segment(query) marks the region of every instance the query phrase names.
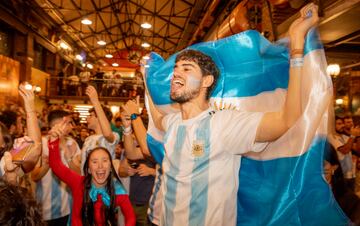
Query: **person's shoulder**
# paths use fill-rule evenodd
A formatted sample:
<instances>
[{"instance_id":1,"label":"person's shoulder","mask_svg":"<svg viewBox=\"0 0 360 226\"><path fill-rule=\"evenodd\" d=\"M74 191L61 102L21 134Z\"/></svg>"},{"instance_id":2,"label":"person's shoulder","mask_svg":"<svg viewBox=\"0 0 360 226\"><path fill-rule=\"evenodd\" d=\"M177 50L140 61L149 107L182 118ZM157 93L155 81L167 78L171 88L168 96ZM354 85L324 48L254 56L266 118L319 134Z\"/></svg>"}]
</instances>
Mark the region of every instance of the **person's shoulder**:
<instances>
[{"instance_id":1,"label":"person's shoulder","mask_svg":"<svg viewBox=\"0 0 360 226\"><path fill-rule=\"evenodd\" d=\"M71 145L76 144L78 146L77 140L81 140L80 139L79 137L72 138L74 137L69 136L67 138L66 136L66 141L67 145Z\"/></svg>"},{"instance_id":2,"label":"person's shoulder","mask_svg":"<svg viewBox=\"0 0 360 226\"><path fill-rule=\"evenodd\" d=\"M164 120L170 121L168 120L173 121L180 120L181 118L181 112L173 112L168 114L167 113L164 117Z\"/></svg>"},{"instance_id":3,"label":"person's shoulder","mask_svg":"<svg viewBox=\"0 0 360 226\"><path fill-rule=\"evenodd\" d=\"M97 141L101 135L94 134L89 136L85 139L84 144L87 143L87 144L93 142L93 141Z\"/></svg>"}]
</instances>

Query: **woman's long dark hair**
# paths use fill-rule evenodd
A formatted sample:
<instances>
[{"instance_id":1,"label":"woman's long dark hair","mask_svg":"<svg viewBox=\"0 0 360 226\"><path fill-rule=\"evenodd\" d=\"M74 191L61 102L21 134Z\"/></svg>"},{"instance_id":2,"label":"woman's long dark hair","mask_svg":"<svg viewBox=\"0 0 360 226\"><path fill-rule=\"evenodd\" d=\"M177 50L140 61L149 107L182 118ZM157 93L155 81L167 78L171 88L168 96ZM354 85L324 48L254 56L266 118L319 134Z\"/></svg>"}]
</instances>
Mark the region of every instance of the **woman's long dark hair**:
<instances>
[{"instance_id":1,"label":"woman's long dark hair","mask_svg":"<svg viewBox=\"0 0 360 226\"><path fill-rule=\"evenodd\" d=\"M13 141L11 136L8 131L8 130L4 124L0 122L0 136L2 136L4 144L0 148L0 159L2 158L5 152L10 150L11 149L13 145Z\"/></svg>"},{"instance_id":2,"label":"woman's long dark hair","mask_svg":"<svg viewBox=\"0 0 360 226\"><path fill-rule=\"evenodd\" d=\"M115 201L116 195L113 180L114 177L120 184L121 182L117 174L113 165L111 156L109 152L106 148L101 147L97 147L91 150L90 150L88 154L83 168L85 177L84 182L84 195L82 207L82 217L83 225L90 226L94 225L94 205L89 195L91 187L92 180L92 176L89 172L89 160L92 153L98 150L102 150L107 153L111 163L111 168L110 173L107 179L107 184L106 182L105 188L108 193L110 197L110 206L103 205L104 209L105 225L117 225L115 214L116 207L115 205Z\"/></svg>"}]
</instances>

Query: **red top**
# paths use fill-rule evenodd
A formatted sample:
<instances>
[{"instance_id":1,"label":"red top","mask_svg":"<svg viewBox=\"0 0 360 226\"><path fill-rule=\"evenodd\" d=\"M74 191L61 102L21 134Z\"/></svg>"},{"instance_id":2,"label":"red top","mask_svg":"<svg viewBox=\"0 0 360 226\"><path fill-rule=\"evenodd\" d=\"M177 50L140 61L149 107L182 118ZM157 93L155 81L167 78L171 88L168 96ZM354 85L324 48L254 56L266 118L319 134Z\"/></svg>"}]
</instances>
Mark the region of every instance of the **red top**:
<instances>
[{"instance_id":1,"label":"red top","mask_svg":"<svg viewBox=\"0 0 360 226\"><path fill-rule=\"evenodd\" d=\"M72 226L82 226L82 216L81 211L83 200L84 190L84 186L83 182L85 177L80 175L68 168L62 163L60 155L59 146L59 140L56 140L52 142L49 141L49 164L54 173L63 181L69 186L72 192L73 202L72 208L71 223ZM116 195L115 202L116 206L120 207L125 219L125 226L134 226L136 222L136 218L129 199L128 195L124 194L119 194L121 195ZM102 211L103 202L99 194L97 200L94 204L94 220L96 226L101 226L105 225L104 219L104 215Z\"/></svg>"}]
</instances>

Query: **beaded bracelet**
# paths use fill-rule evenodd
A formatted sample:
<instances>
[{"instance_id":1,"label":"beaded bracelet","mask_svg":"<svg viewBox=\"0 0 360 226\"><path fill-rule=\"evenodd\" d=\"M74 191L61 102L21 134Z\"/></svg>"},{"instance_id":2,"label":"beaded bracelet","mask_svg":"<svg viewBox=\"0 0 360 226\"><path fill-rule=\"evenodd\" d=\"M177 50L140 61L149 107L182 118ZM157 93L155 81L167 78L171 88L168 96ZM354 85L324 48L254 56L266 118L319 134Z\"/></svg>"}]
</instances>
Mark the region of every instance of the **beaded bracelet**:
<instances>
[{"instance_id":1,"label":"beaded bracelet","mask_svg":"<svg viewBox=\"0 0 360 226\"><path fill-rule=\"evenodd\" d=\"M292 56L300 54L303 55L303 51L305 50L302 49L292 49L290 53L291 58Z\"/></svg>"}]
</instances>

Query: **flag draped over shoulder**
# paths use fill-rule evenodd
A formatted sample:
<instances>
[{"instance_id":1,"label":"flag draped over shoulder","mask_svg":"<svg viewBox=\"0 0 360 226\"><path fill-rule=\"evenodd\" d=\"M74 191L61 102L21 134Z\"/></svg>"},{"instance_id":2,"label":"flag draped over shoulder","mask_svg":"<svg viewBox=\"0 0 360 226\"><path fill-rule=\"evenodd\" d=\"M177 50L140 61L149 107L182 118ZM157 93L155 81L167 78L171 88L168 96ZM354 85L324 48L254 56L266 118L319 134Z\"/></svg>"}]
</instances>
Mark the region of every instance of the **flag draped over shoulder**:
<instances>
[{"instance_id":1,"label":"flag draped over shoulder","mask_svg":"<svg viewBox=\"0 0 360 226\"><path fill-rule=\"evenodd\" d=\"M252 153L242 158L241 168L239 174L238 207L237 225L247 225L251 226L264 225L348 225L349 221L337 204L328 185L322 175L324 149L327 133L328 113L329 101L332 95L332 85L331 80L326 74L326 62L324 52L316 30L313 29L307 34L304 53L304 63L301 80L301 94L303 114L293 127L288 130L284 135L274 142L270 143L264 151L256 154ZM200 43L187 48L198 50L212 57L220 71L220 77L210 100L212 106L217 109L228 108L244 111L260 112L279 111L284 105L289 76L289 59L287 47L272 44L257 32L250 30L217 41ZM149 92L158 108L167 113L176 111L170 97L170 81L175 63L176 53L165 62L158 54L152 53L146 73L146 81ZM161 142L163 134L154 127L150 120L147 139L149 147L156 161L161 162L164 155L164 150Z\"/></svg>"}]
</instances>

